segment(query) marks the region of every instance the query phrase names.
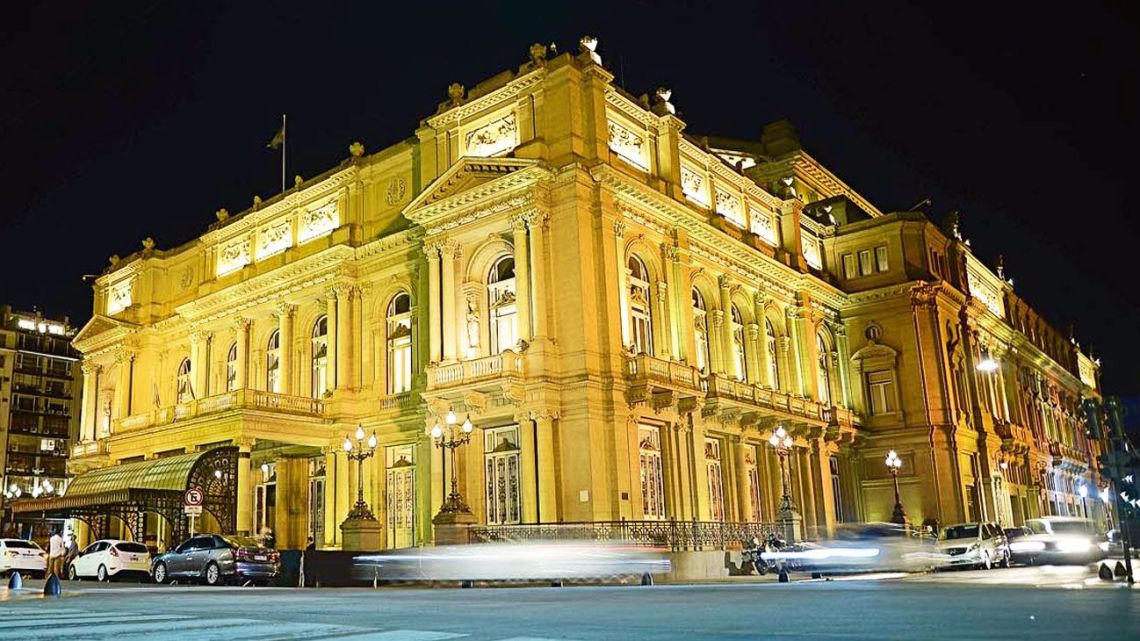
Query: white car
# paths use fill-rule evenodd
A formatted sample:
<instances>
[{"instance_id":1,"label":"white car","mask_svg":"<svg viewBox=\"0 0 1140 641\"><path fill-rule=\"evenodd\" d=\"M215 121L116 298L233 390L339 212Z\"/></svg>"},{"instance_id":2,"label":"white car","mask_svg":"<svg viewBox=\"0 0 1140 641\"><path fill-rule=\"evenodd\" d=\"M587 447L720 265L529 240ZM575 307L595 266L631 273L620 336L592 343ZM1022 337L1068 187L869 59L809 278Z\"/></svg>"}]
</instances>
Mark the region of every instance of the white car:
<instances>
[{"instance_id":1,"label":"white car","mask_svg":"<svg viewBox=\"0 0 1140 641\"><path fill-rule=\"evenodd\" d=\"M1011 555L1009 545L1005 533L996 524L983 522L952 525L943 529L936 544L939 555L937 567L959 567L963 566L988 569L998 565L1009 567Z\"/></svg>"},{"instance_id":2,"label":"white car","mask_svg":"<svg viewBox=\"0 0 1140 641\"><path fill-rule=\"evenodd\" d=\"M1105 536L1100 533L1095 523L1089 519L1070 517L1045 517L1034 519L1029 519L1025 523L1031 534L1017 538L1009 545L1015 562L1029 564L1085 564L1094 562L1105 557L1111 548Z\"/></svg>"},{"instance_id":3,"label":"white car","mask_svg":"<svg viewBox=\"0 0 1140 641\"><path fill-rule=\"evenodd\" d=\"M36 577L43 577L46 573L48 557L47 553L34 542L20 539L0 539L0 574L9 574L13 572L18 572Z\"/></svg>"},{"instance_id":4,"label":"white car","mask_svg":"<svg viewBox=\"0 0 1140 641\"><path fill-rule=\"evenodd\" d=\"M71 563L67 571L68 579L79 580L83 578L95 578L101 582L129 575L142 579L149 577L151 560L148 548L141 543L119 540L99 540L84 549Z\"/></svg>"}]
</instances>

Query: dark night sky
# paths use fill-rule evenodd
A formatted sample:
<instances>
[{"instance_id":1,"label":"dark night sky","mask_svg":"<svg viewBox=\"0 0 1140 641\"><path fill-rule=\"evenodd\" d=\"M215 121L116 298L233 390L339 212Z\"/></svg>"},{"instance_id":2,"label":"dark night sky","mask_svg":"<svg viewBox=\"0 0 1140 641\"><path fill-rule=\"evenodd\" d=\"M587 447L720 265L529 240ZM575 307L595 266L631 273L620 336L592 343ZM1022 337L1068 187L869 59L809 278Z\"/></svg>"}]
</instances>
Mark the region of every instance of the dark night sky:
<instances>
[{"instance_id":1,"label":"dark night sky","mask_svg":"<svg viewBox=\"0 0 1140 641\"><path fill-rule=\"evenodd\" d=\"M81 275L100 271L111 253L127 255L148 235L167 248L201 234L219 207L244 210L255 192L267 198L279 188L277 157L264 147L285 111L290 119L290 174L315 175L346 156L348 143L360 139L372 152L410 135L456 80L468 85L525 61L529 43L554 41L566 51L587 31L600 37L599 52L627 89L637 95L667 84L692 133L755 139L766 122L789 116L809 151L884 210L906 208L928 195L934 198L933 217L961 208L964 233L988 263L1001 252L1019 290L1061 329L1075 322L1079 339L1103 357L1106 392L1140 393L1140 297L1135 267L1140 231L1125 198L1140 138L1136 117L1138 22L1134 3L1041 3L1014 7L956 2L923 9L903 3L842 3L832 7L785 2L750 5L635 3L592 8L585 2L462 3L458 5L399 3L243 2L42 2L6 10L0 40L0 300L87 320L92 300Z\"/></svg>"}]
</instances>

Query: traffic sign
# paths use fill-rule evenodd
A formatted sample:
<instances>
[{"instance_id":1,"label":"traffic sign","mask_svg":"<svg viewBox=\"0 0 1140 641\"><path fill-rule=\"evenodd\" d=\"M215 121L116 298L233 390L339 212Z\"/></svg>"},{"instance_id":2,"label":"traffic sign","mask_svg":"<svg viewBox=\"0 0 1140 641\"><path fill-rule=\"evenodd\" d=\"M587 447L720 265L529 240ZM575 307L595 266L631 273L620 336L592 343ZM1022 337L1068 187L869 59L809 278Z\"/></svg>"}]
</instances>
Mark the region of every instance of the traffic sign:
<instances>
[{"instance_id":1,"label":"traffic sign","mask_svg":"<svg viewBox=\"0 0 1140 641\"><path fill-rule=\"evenodd\" d=\"M190 516L200 516L203 511L203 507L200 505L184 505L184 511L185 515Z\"/></svg>"},{"instance_id":2,"label":"traffic sign","mask_svg":"<svg viewBox=\"0 0 1140 641\"><path fill-rule=\"evenodd\" d=\"M184 496L184 504L189 507L192 506L202 506L204 502L204 494L201 489L196 487L187 489Z\"/></svg>"}]
</instances>

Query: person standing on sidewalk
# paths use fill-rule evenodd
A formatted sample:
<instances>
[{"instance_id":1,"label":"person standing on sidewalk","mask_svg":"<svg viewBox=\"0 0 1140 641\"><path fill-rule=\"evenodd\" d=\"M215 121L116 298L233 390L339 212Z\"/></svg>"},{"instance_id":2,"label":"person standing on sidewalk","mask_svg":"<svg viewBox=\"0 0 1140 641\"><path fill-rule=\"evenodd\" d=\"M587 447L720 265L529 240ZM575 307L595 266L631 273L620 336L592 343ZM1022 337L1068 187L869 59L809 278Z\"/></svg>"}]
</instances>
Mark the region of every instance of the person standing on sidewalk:
<instances>
[{"instance_id":1,"label":"person standing on sidewalk","mask_svg":"<svg viewBox=\"0 0 1140 641\"><path fill-rule=\"evenodd\" d=\"M64 541L60 533L58 528L53 528L49 543L49 553L48 574L54 574L61 579L63 556L64 558Z\"/></svg>"}]
</instances>

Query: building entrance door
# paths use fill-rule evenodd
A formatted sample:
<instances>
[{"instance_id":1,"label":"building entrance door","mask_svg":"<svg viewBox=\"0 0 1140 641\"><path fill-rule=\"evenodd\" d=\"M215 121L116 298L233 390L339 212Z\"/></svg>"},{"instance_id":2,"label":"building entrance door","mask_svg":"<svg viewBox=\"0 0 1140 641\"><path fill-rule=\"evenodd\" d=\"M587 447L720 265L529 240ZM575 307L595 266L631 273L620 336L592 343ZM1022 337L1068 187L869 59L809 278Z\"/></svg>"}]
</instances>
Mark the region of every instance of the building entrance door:
<instances>
[{"instance_id":1,"label":"building entrance door","mask_svg":"<svg viewBox=\"0 0 1140 641\"><path fill-rule=\"evenodd\" d=\"M387 447L386 502L386 525L389 548L403 548L415 546L415 475L414 448L410 445Z\"/></svg>"}]
</instances>

